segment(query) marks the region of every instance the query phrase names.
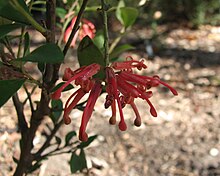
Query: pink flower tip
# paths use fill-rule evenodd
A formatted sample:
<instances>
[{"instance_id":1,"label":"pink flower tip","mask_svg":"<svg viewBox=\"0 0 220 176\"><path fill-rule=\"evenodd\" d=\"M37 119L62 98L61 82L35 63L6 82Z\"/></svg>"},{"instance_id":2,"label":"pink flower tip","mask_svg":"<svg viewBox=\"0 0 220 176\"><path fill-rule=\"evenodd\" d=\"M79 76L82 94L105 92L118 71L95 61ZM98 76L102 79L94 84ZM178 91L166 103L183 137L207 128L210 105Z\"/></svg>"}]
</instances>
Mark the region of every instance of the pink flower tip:
<instances>
[{"instance_id":1,"label":"pink flower tip","mask_svg":"<svg viewBox=\"0 0 220 176\"><path fill-rule=\"evenodd\" d=\"M134 121L134 125L138 127L142 126L141 125L141 119L140 118L136 118Z\"/></svg>"},{"instance_id":2,"label":"pink flower tip","mask_svg":"<svg viewBox=\"0 0 220 176\"><path fill-rule=\"evenodd\" d=\"M61 95L61 92L59 91L55 91L55 92L51 94L51 98L55 100L56 100L60 99Z\"/></svg>"},{"instance_id":3,"label":"pink flower tip","mask_svg":"<svg viewBox=\"0 0 220 176\"><path fill-rule=\"evenodd\" d=\"M156 108L151 107L150 110L150 112L153 117L157 117L157 113L155 109Z\"/></svg>"},{"instance_id":4,"label":"pink flower tip","mask_svg":"<svg viewBox=\"0 0 220 176\"><path fill-rule=\"evenodd\" d=\"M71 120L69 116L65 116L65 114L63 118L65 124L67 125L71 123Z\"/></svg>"},{"instance_id":5,"label":"pink flower tip","mask_svg":"<svg viewBox=\"0 0 220 176\"><path fill-rule=\"evenodd\" d=\"M83 141L81 142L86 142L88 140L88 136L86 132L80 132L79 136L79 140Z\"/></svg>"},{"instance_id":6,"label":"pink flower tip","mask_svg":"<svg viewBox=\"0 0 220 176\"><path fill-rule=\"evenodd\" d=\"M112 116L109 120L109 124L114 125L116 124L116 116Z\"/></svg>"},{"instance_id":7,"label":"pink flower tip","mask_svg":"<svg viewBox=\"0 0 220 176\"><path fill-rule=\"evenodd\" d=\"M126 123L124 121L120 121L118 127L119 125L119 129L122 131L126 131L127 127Z\"/></svg>"}]
</instances>

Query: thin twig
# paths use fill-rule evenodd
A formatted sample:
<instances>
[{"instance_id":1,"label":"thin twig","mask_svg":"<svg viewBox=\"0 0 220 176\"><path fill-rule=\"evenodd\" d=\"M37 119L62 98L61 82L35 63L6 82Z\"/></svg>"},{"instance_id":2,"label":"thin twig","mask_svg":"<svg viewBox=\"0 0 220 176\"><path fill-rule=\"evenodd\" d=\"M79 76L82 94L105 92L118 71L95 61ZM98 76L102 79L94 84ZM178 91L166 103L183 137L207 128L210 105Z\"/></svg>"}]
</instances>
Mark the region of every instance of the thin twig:
<instances>
[{"instance_id":1,"label":"thin twig","mask_svg":"<svg viewBox=\"0 0 220 176\"><path fill-rule=\"evenodd\" d=\"M17 93L15 93L12 98L14 105L16 109L18 120L19 129L21 130L21 135L24 136L26 131L27 131L28 127L25 117L24 112L24 107L22 103L20 101Z\"/></svg>"},{"instance_id":2,"label":"thin twig","mask_svg":"<svg viewBox=\"0 0 220 176\"><path fill-rule=\"evenodd\" d=\"M50 143L56 133L63 124L63 120L62 120L58 123L57 123L51 132L51 133L47 138L43 145L42 146L37 152L37 153L34 154L35 159L36 159L41 155L44 150L50 146Z\"/></svg>"},{"instance_id":3,"label":"thin twig","mask_svg":"<svg viewBox=\"0 0 220 176\"><path fill-rule=\"evenodd\" d=\"M77 16L77 18L72 30L72 31L68 40L63 50L64 57L66 55L68 50L70 47L72 41L76 33L79 28L79 25L83 14L85 10L86 6L88 2L88 0L83 0L81 7Z\"/></svg>"},{"instance_id":4,"label":"thin twig","mask_svg":"<svg viewBox=\"0 0 220 176\"><path fill-rule=\"evenodd\" d=\"M25 91L27 95L27 99L28 98L31 110L32 114L34 112L33 101L32 103L31 93L29 93L27 88L25 84L23 86Z\"/></svg>"}]
</instances>

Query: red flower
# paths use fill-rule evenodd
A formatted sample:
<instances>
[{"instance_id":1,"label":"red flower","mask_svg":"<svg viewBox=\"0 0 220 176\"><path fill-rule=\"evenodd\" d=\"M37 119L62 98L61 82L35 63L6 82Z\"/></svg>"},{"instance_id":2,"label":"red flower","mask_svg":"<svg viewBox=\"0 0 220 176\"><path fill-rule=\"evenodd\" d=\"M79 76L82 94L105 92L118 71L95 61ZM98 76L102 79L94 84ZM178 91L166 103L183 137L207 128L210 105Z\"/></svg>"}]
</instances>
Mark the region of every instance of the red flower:
<instances>
[{"instance_id":1,"label":"red flower","mask_svg":"<svg viewBox=\"0 0 220 176\"><path fill-rule=\"evenodd\" d=\"M120 115L121 119L119 123L119 130L126 130L126 123L125 125L122 109L124 107L128 104L132 107L136 117L133 123L137 126L141 126L141 118L137 107L134 102L135 98L140 98L146 100L146 101L150 107L150 112L152 116L156 117L157 113L155 108L149 100L153 95L152 91L149 91L150 88L159 86L161 84L169 88L171 92L175 95L177 95L177 91L166 83L162 82L158 76L148 77L150 76L142 76L132 73L133 69L136 68L139 70L148 68L143 62L143 60L139 61L136 61L132 59L122 62L114 62L111 66L106 68L106 84L107 82L106 91L108 94L106 97L105 108L111 106L112 110L112 116L110 119L110 124L116 124L116 114L115 99L117 102ZM112 69L120 70L116 72Z\"/></svg>"},{"instance_id":2,"label":"red flower","mask_svg":"<svg viewBox=\"0 0 220 176\"><path fill-rule=\"evenodd\" d=\"M71 121L69 115L71 111L77 104L85 94L89 92L95 85L95 80L91 78L94 75L100 70L100 65L96 64L90 64L92 65L82 67L74 71L73 71L69 68L66 69L63 78L63 80L66 81L65 84L64 84L52 94L52 98L55 99L59 99L61 95L61 93L71 82L75 80L75 84L78 85L80 85L80 88L69 97L65 105L64 110L64 116L63 116L65 125L66 124L69 124ZM72 101L70 104L71 99Z\"/></svg>"},{"instance_id":3,"label":"red flower","mask_svg":"<svg viewBox=\"0 0 220 176\"><path fill-rule=\"evenodd\" d=\"M143 60L139 61L136 61L131 58L131 60L127 60L123 62L115 62L109 67L105 68L106 77L105 81L106 85L106 90L107 94L105 104L104 103L105 108L111 107L112 111L112 115L109 121L110 124L116 124L116 103L119 109L120 119L118 126L120 130L125 131L127 128L124 118L123 109L128 103L134 111L136 117L135 118L134 123L137 127L141 125L141 118L137 107L135 103L135 98L140 98L146 101L150 108L150 112L152 116L156 117L157 113L155 108L149 100L153 95L152 91L148 90L152 87L156 87L161 84L165 86L175 95L177 95L177 91L173 88L164 82L162 82L158 76L151 77L138 75L133 73L133 69L137 68L139 70L147 68ZM73 81L75 81L75 85L79 85L81 87L69 97L65 105L64 109L64 113L63 117L65 124L69 124L71 121L69 115L71 111L78 103L85 94L90 92L85 109L84 110L81 122L79 133L79 139L82 141L87 141L88 137L86 132L86 128L93 111L96 102L102 90L101 82L104 80L94 79L93 77L102 67L98 64L95 63L88 66L84 66L74 71L69 68L66 69L64 73L63 80L66 81L61 87L52 94L52 99L59 99L64 88L69 85Z\"/></svg>"},{"instance_id":4,"label":"red flower","mask_svg":"<svg viewBox=\"0 0 220 176\"><path fill-rule=\"evenodd\" d=\"M86 19L82 19L82 24L81 28L77 31L72 41L70 46L73 47L74 47L78 36L79 34L79 38L81 41L84 37L88 35L90 38L94 38L95 37L95 33L96 31L95 27L93 23ZM68 40L71 33L73 27L76 21L77 16L76 18L75 16L72 20L70 25L66 30L64 34L64 41L66 44Z\"/></svg>"}]
</instances>

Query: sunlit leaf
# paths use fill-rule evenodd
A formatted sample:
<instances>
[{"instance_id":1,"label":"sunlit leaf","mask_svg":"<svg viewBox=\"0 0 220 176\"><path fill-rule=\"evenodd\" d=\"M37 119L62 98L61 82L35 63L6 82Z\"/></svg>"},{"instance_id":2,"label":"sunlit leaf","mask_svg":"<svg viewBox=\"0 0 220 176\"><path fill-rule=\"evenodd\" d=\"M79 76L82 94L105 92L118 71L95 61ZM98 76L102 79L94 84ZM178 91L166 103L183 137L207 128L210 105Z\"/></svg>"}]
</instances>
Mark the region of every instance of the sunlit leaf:
<instances>
[{"instance_id":1,"label":"sunlit leaf","mask_svg":"<svg viewBox=\"0 0 220 176\"><path fill-rule=\"evenodd\" d=\"M120 7L122 8L118 8L116 11L116 15L117 19L121 22L121 24L125 26L125 28L126 28L134 24L135 21L138 16L138 10L136 8L130 7Z\"/></svg>"}]
</instances>

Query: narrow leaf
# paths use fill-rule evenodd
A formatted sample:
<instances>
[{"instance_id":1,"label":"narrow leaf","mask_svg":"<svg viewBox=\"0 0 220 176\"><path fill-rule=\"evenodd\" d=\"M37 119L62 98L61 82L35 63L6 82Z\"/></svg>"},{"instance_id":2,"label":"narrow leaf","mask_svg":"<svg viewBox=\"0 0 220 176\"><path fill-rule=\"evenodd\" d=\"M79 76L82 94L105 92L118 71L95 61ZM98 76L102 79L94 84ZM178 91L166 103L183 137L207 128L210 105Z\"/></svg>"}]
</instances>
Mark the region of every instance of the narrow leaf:
<instances>
[{"instance_id":1,"label":"narrow leaf","mask_svg":"<svg viewBox=\"0 0 220 176\"><path fill-rule=\"evenodd\" d=\"M72 131L68 133L65 138L65 145L67 146L70 142L71 139L75 136L76 136L76 132L74 131Z\"/></svg>"},{"instance_id":2,"label":"narrow leaf","mask_svg":"<svg viewBox=\"0 0 220 176\"><path fill-rule=\"evenodd\" d=\"M56 136L55 135L56 144L57 142L58 146L60 145L62 141L60 137Z\"/></svg>"},{"instance_id":3,"label":"narrow leaf","mask_svg":"<svg viewBox=\"0 0 220 176\"><path fill-rule=\"evenodd\" d=\"M9 98L13 96L15 92L16 93L18 91L25 81L25 79L16 79L14 80L0 80L0 90L1 94L0 103L0 107L1 107L7 102Z\"/></svg>"},{"instance_id":4,"label":"narrow leaf","mask_svg":"<svg viewBox=\"0 0 220 176\"><path fill-rule=\"evenodd\" d=\"M23 56L25 56L30 53L30 39L29 34L27 31L24 36L24 50L23 54L24 52Z\"/></svg>"}]
</instances>

